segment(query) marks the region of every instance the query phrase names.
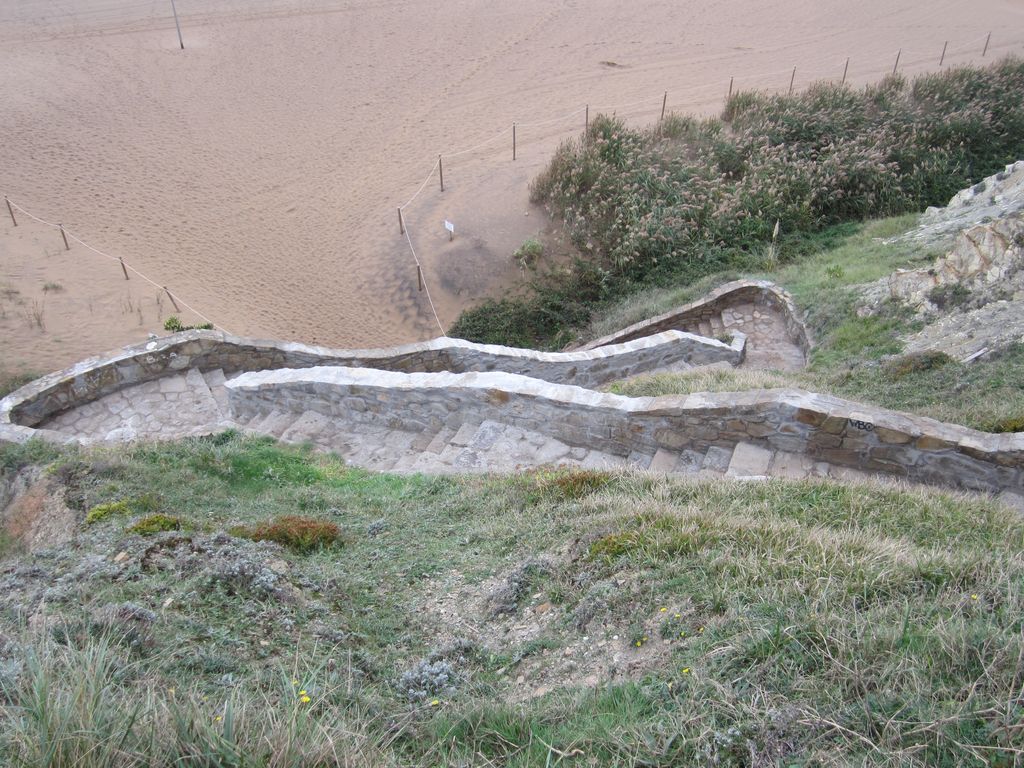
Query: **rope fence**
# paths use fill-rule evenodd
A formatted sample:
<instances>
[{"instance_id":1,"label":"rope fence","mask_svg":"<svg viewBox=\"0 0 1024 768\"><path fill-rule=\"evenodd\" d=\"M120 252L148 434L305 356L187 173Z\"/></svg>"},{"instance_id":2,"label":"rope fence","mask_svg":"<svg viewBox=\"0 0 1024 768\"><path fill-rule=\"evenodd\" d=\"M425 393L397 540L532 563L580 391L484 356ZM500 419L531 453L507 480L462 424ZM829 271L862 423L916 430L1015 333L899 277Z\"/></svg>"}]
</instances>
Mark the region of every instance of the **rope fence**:
<instances>
[{"instance_id":1,"label":"rope fence","mask_svg":"<svg viewBox=\"0 0 1024 768\"><path fill-rule=\"evenodd\" d=\"M439 176L440 191L444 191L443 160L464 156L489 146L511 132L512 138L512 161L517 158L517 129L551 126L585 114L583 130L588 130L591 109L595 114L624 112L639 107L646 107L635 112L642 114L660 112L659 123L665 118L670 93L688 100L673 102L673 109L700 105L693 97L716 91L724 92L717 83L665 90L658 98L647 98L623 104L597 107L587 104L558 117L532 122L513 121L510 125L471 147L453 152L439 153L431 169L413 196L398 208L400 234L405 235L416 269L419 289L425 293L435 321L442 335L446 333L430 294L428 282L410 236L408 217L403 212L424 192L436 172ZM876 67L856 73L861 76L884 74L895 74L902 68L933 64L943 68L947 58L978 51L984 59L992 48L992 32L951 47L949 39L944 42L939 54L902 48L893 53L893 66ZM759 73L742 78L730 77L726 100L740 90L764 90L772 87L769 79L789 74L788 93L792 94L798 67L788 67L777 71ZM845 84L849 75L851 57L845 59L841 78L832 78Z\"/></svg>"},{"instance_id":2,"label":"rope fence","mask_svg":"<svg viewBox=\"0 0 1024 768\"><path fill-rule=\"evenodd\" d=\"M110 260L118 262L127 281L129 271L167 295L175 309L180 313L182 307L193 313L204 321L225 332L230 333L227 329L220 325L215 323L208 317L191 306L178 295L170 291L168 287L152 279L128 263L121 257L113 256L91 245L83 240L59 223L50 222L35 215L5 195L4 199L14 226L18 226L14 213L15 209L29 218L43 225L60 231L66 250L70 250L69 239L81 245L87 249Z\"/></svg>"}]
</instances>

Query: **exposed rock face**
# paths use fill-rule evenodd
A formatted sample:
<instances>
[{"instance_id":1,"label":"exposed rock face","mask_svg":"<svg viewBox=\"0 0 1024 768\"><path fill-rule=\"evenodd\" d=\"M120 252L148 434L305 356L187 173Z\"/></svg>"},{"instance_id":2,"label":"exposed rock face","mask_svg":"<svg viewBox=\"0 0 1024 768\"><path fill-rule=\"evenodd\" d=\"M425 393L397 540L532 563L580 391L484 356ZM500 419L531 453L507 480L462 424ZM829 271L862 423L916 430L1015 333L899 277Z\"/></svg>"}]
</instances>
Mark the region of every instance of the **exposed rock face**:
<instances>
[{"instance_id":1,"label":"exposed rock face","mask_svg":"<svg viewBox=\"0 0 1024 768\"><path fill-rule=\"evenodd\" d=\"M28 468L7 479L0 477L0 529L5 535L30 551L34 551L62 545L72 539L77 523L76 515L65 503L63 489L57 479L34 468Z\"/></svg>"},{"instance_id":2,"label":"exposed rock face","mask_svg":"<svg viewBox=\"0 0 1024 768\"><path fill-rule=\"evenodd\" d=\"M973 226L1024 212L1024 161L1017 161L1000 172L956 194L945 208L930 207L922 216L918 228L898 238L927 242L935 242L943 240Z\"/></svg>"},{"instance_id":3,"label":"exposed rock face","mask_svg":"<svg viewBox=\"0 0 1024 768\"><path fill-rule=\"evenodd\" d=\"M1016 342L1024 343L1024 300L1003 301L991 303L965 313L959 312L943 317L906 339L905 354L932 351L944 352L957 360L966 361L983 357L990 352L996 351Z\"/></svg>"},{"instance_id":4,"label":"exposed rock face","mask_svg":"<svg viewBox=\"0 0 1024 768\"><path fill-rule=\"evenodd\" d=\"M876 313L886 301L895 300L914 309L928 323L921 331L906 339L906 352L939 351L966 362L1017 342L1024 342L1024 160L955 195L946 208L930 208L922 216L918 228L896 239L929 243L943 242L955 232L950 251L927 268L899 269L887 277L863 287L862 316Z\"/></svg>"},{"instance_id":5,"label":"exposed rock face","mask_svg":"<svg viewBox=\"0 0 1024 768\"><path fill-rule=\"evenodd\" d=\"M980 291L985 295L975 297L975 307L993 300L1024 299L1024 216L1015 216L975 226L958 234L949 254L936 260L932 266L910 270L900 269L865 288L864 293L868 314L887 299L894 299L912 307L919 312L935 312L945 308L946 300L958 295L955 304L968 305L968 294ZM942 292L943 287L950 287L953 292ZM990 295L993 287L999 295Z\"/></svg>"}]
</instances>

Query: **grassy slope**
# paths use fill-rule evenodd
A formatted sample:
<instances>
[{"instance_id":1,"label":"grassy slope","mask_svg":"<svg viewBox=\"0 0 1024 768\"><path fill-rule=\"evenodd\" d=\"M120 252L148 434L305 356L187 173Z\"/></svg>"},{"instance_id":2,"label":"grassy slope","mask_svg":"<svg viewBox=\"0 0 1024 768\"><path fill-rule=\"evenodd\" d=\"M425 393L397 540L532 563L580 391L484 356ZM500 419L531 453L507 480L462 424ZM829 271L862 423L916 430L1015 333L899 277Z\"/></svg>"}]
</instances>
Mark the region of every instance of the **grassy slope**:
<instances>
[{"instance_id":1,"label":"grassy slope","mask_svg":"<svg viewBox=\"0 0 1024 768\"><path fill-rule=\"evenodd\" d=\"M745 371L655 375L612 386L613 391L630 396L651 396L706 391L731 391L756 388L793 386L827 393L988 430L1016 430L1024 421L1024 345L1014 345L1000 354L969 365L950 362L940 366L906 372L879 360L901 352L899 336L920 327L918 320L894 307L878 316L858 318L856 286L885 276L898 267L917 267L932 261L938 254L907 243L886 244L881 240L911 228L917 217L906 216L865 223L831 247L769 272L726 272L679 290L640 294L615 307L593 323L588 334L593 338L693 299L711 287L745 275L773 280L790 291L799 307L805 311L816 345L807 370L799 373L754 373Z\"/></svg>"},{"instance_id":2,"label":"grassy slope","mask_svg":"<svg viewBox=\"0 0 1024 768\"><path fill-rule=\"evenodd\" d=\"M27 765L197 765L470 764L539 765L1011 765L1020 748L1024 522L992 503L943 494L817 483L691 484L645 476L535 473L512 477L437 478L372 475L346 468L336 459L228 436L169 445L55 454L41 447L3 450L0 465L46 464L79 510L123 499L135 512L84 525L71 548L0 562L0 633L24 646L0 642L0 731L9 762ZM295 512L335 523L343 529L343 545L305 555L226 537L212 542L211 532ZM396 684L402 673L424 659L451 664L456 690L424 689L415 703ZM584 674L587 651L599 644L626 672L591 689L565 670L566 647ZM177 514L187 530L143 538L125 530L142 512ZM272 598L249 576L268 562L284 574ZM503 583L510 616L490 615L486 596ZM125 602L156 621L102 619ZM228 552L241 553L227 576L214 566ZM12 673L24 657L38 659L16 680ZM550 692L512 703L541 684ZM167 537L191 539L175 550Z\"/></svg>"}]
</instances>

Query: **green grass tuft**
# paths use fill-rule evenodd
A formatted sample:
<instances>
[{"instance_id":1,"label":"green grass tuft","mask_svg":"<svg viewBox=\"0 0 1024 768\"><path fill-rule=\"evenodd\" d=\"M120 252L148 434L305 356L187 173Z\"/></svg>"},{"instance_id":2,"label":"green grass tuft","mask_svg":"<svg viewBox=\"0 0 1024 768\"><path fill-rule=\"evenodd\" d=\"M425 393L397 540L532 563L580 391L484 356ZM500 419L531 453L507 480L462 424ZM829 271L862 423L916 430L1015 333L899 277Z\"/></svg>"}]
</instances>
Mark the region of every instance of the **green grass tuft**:
<instances>
[{"instance_id":1,"label":"green grass tuft","mask_svg":"<svg viewBox=\"0 0 1024 768\"><path fill-rule=\"evenodd\" d=\"M177 517L159 513L142 518L127 528L125 532L143 535L151 535L157 533L178 530L182 528L181 520Z\"/></svg>"}]
</instances>

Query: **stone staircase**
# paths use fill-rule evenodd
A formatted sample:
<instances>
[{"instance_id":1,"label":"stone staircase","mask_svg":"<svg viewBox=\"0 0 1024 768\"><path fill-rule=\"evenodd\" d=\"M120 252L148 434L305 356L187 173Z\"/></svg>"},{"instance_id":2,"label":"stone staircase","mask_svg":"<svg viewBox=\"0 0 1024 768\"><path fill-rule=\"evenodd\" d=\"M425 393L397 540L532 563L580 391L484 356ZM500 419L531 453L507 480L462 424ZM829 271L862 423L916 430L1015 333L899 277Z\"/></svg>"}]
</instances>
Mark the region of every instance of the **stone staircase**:
<instances>
[{"instance_id":1,"label":"stone staircase","mask_svg":"<svg viewBox=\"0 0 1024 768\"><path fill-rule=\"evenodd\" d=\"M740 478L831 476L844 479L867 476L855 470L814 461L803 455L773 451L745 442L733 448L711 447L706 452L659 450L652 455L635 452L627 457L570 445L546 435L495 421L460 421L455 415L436 429L419 432L364 423L342 423L316 411L295 412L272 409L240 421L233 412L225 385L228 378L220 368L203 373L193 370L130 387L60 414L44 426L82 439L83 443L156 439L169 440L236 429L244 433L269 436L290 444L310 444L314 450L339 454L348 464L374 471L434 474L514 471L538 466L567 466L592 469L636 468L657 473L688 475L724 475Z\"/></svg>"},{"instance_id":2,"label":"stone staircase","mask_svg":"<svg viewBox=\"0 0 1024 768\"><path fill-rule=\"evenodd\" d=\"M704 317L697 321L685 324L683 330L709 338L726 338L733 330L747 334L748 342L745 360L740 367L757 369L798 370L805 366L804 352L789 338L783 318L779 314L764 307L749 303L731 306Z\"/></svg>"}]
</instances>

